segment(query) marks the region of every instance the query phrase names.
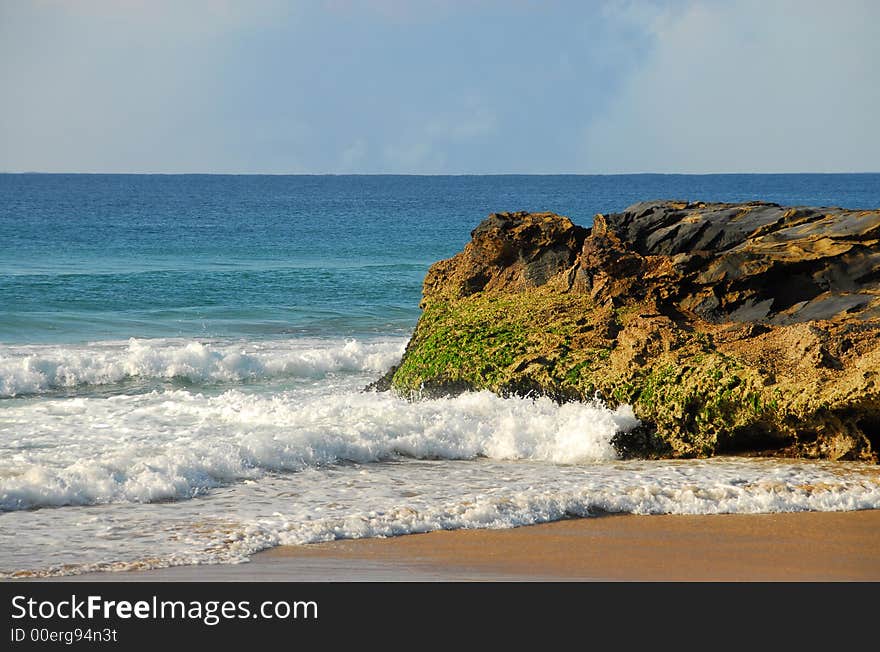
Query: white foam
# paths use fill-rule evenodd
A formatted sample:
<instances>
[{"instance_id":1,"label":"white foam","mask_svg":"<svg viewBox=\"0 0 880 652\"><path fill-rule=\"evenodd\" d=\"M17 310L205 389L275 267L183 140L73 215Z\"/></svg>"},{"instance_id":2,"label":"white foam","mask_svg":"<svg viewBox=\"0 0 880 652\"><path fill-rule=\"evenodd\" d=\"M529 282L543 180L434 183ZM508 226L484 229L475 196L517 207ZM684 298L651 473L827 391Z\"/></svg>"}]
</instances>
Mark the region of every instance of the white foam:
<instances>
[{"instance_id":1,"label":"white foam","mask_svg":"<svg viewBox=\"0 0 880 652\"><path fill-rule=\"evenodd\" d=\"M281 544L301 544L345 538L383 537L445 529L476 528L507 528L605 512L625 512L641 514L694 514L835 511L880 508L880 470L875 465L729 458L709 460L665 461L604 461L570 465L523 461L406 461L327 469L309 468L298 474L277 475L225 488L197 501L186 501L173 506L113 504L95 508L16 512L3 515L9 529L15 532L15 545L1 548L14 558L0 565L0 576L26 568L38 575L68 574L97 570L122 570L190 564L244 562L257 551ZM59 561L59 539L63 537L64 556Z\"/></svg>"},{"instance_id":2,"label":"white foam","mask_svg":"<svg viewBox=\"0 0 880 652\"><path fill-rule=\"evenodd\" d=\"M616 457L610 441L615 433L638 424L628 405L612 411L597 403L572 403L560 406L547 399L501 398L488 392L472 393L449 399L409 402L391 395L345 391L334 394L283 393L267 397L232 390L214 397L177 390L134 396L48 400L7 408L0 417L0 508L5 511L45 506L188 499L216 486L277 471L294 471L346 462L372 462L401 456L428 459L470 459L541 460L567 464Z\"/></svg>"},{"instance_id":3,"label":"white foam","mask_svg":"<svg viewBox=\"0 0 880 652\"><path fill-rule=\"evenodd\" d=\"M298 544L342 538L388 536L441 529L513 527L602 512L701 514L880 509L880 469L876 465L745 459L666 461L622 461L615 458L611 437L638 424L628 405L612 411L600 403L555 404L547 399L502 398L483 391L453 398L410 402L389 394L363 393L358 389L398 360L404 341L189 342L181 340L134 341L74 347L5 347L0 365L14 392L28 391L36 396L0 402L0 512L0 577L27 570L44 575L202 563L239 563L258 550L284 543ZM185 378L200 384L247 381L232 389L219 385L203 392L170 388L126 396L122 385L103 397L81 391L68 398L38 394L62 387L121 382L129 378ZM306 381L274 382L286 375Z\"/></svg>"},{"instance_id":4,"label":"white foam","mask_svg":"<svg viewBox=\"0 0 880 652\"><path fill-rule=\"evenodd\" d=\"M110 385L133 379L184 380L196 383L222 383L282 377L320 378L330 373L351 372L381 373L400 360L406 340L398 338L392 340L364 342L353 340L292 340L236 342L207 342L171 339L142 340L132 339L127 342L100 342L87 345L54 345L0 346L0 397L12 397L88 385Z\"/></svg>"}]
</instances>

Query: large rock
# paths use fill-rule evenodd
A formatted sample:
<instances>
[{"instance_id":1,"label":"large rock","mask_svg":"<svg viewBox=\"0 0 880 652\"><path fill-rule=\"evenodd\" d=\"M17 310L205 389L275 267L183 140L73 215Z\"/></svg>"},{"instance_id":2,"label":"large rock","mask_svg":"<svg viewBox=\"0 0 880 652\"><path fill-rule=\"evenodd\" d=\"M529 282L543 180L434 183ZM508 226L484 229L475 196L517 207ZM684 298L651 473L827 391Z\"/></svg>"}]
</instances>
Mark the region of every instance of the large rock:
<instances>
[{"instance_id":1,"label":"large rock","mask_svg":"<svg viewBox=\"0 0 880 652\"><path fill-rule=\"evenodd\" d=\"M567 218L550 213L518 213L493 213L471 233L472 239L461 254L452 259L439 262L431 267L425 280L424 291L426 298L444 295L465 296L483 291L490 292L497 290L520 291L540 286L561 272L570 268L574 262L588 232L585 228L575 225Z\"/></svg>"},{"instance_id":2,"label":"large rock","mask_svg":"<svg viewBox=\"0 0 880 652\"><path fill-rule=\"evenodd\" d=\"M788 324L836 318L858 312L860 320L880 317L880 246L880 222L877 211L848 211L840 209L790 208L759 202L738 205L724 204L649 202L636 205L619 214L598 218L593 231L619 238L627 248L647 260L668 260L673 268L674 286L664 279L662 284L672 293L664 302L714 322L764 322L774 324Z\"/></svg>"},{"instance_id":3,"label":"large rock","mask_svg":"<svg viewBox=\"0 0 880 652\"><path fill-rule=\"evenodd\" d=\"M639 203L618 214L597 215L591 230L551 213L493 213L472 232L472 240L459 255L431 266L424 284L423 314L400 365L389 373L385 383L403 394L448 394L470 389L489 389L504 394L541 393L562 401L601 398L608 403L631 402L645 427L617 438L621 453L682 456L753 452L875 460L880 430L880 211L854 211L835 208L788 208L769 203L715 204L664 201Z\"/></svg>"}]
</instances>

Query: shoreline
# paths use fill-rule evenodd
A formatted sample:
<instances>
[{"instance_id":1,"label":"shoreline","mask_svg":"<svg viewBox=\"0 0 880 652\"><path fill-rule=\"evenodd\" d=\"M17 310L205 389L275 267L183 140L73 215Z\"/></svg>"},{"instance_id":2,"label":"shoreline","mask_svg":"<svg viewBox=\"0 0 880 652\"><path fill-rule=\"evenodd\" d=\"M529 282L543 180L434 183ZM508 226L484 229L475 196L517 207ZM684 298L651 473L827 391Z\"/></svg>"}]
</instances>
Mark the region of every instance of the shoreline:
<instances>
[{"instance_id":1,"label":"shoreline","mask_svg":"<svg viewBox=\"0 0 880 652\"><path fill-rule=\"evenodd\" d=\"M316 582L405 581L880 581L880 509L844 512L797 512L758 514L679 515L605 515L502 530L452 530L385 538L340 540L299 546L281 546L255 554L249 564L185 566L151 570L95 573L43 579L39 581L258 581Z\"/></svg>"}]
</instances>

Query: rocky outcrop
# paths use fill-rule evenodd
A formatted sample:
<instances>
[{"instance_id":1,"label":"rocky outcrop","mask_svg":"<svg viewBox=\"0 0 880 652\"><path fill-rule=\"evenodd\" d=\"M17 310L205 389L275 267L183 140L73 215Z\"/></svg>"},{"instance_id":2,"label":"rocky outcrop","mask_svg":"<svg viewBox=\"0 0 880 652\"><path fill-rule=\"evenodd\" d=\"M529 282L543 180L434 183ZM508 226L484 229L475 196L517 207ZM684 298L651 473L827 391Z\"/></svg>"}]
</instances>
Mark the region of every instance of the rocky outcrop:
<instances>
[{"instance_id":1,"label":"rocky outcrop","mask_svg":"<svg viewBox=\"0 0 880 652\"><path fill-rule=\"evenodd\" d=\"M608 403L630 402L645 426L617 438L618 450L629 455L691 456L733 452L876 460L880 427L880 212L821 208L789 208L767 203L719 204L664 201L639 203L618 214L597 215L590 230L552 213L493 213L472 232L472 240L459 255L431 266L424 283L423 313L400 365L390 372L383 383L404 394L448 394L470 389L488 389L504 394L541 393L561 401L602 399Z\"/></svg>"},{"instance_id":2,"label":"rocky outcrop","mask_svg":"<svg viewBox=\"0 0 880 652\"><path fill-rule=\"evenodd\" d=\"M575 264L588 230L572 223L569 219L550 213L518 213L492 214L471 233L472 239L461 254L451 259L436 263L429 271L424 284L424 295L427 300L439 296L466 296L479 292L508 291L520 291L543 285Z\"/></svg>"},{"instance_id":3,"label":"rocky outcrop","mask_svg":"<svg viewBox=\"0 0 880 652\"><path fill-rule=\"evenodd\" d=\"M593 229L594 241L615 239L643 261L667 262L673 269L662 275L660 286L653 284L644 289L671 293L662 302L713 322L760 322L779 325L840 318L858 312L859 319L880 318L880 222L877 211L848 211L840 209L788 208L760 202L736 205L650 202L636 205L621 214L598 217ZM600 257L608 251L600 245L594 250ZM583 274L589 275L589 265L582 265Z\"/></svg>"}]
</instances>

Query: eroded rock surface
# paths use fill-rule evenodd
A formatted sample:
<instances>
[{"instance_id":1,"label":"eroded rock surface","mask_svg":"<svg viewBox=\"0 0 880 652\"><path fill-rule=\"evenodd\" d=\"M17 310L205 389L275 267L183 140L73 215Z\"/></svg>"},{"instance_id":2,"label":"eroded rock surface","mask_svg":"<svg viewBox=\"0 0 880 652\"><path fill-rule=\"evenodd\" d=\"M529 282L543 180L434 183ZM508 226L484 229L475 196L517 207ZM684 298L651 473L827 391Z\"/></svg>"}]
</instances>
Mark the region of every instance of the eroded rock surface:
<instances>
[{"instance_id":1,"label":"eroded rock surface","mask_svg":"<svg viewBox=\"0 0 880 652\"><path fill-rule=\"evenodd\" d=\"M422 316L400 366L391 372L385 382L402 393L452 393L470 389L489 389L501 393L542 393L560 400L589 400L597 396L609 403L631 402L645 427L617 438L618 449L624 454L684 456L750 452L875 460L880 434L880 213L832 208L790 208L767 203L721 204L660 201L639 203L618 214L597 215L590 230L552 213L504 213L491 215L472 232L472 240L460 254L432 266L425 279Z\"/></svg>"}]
</instances>

